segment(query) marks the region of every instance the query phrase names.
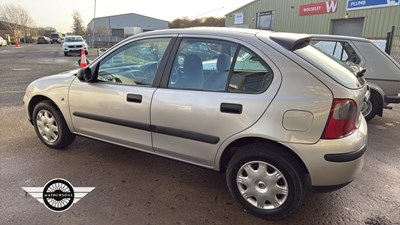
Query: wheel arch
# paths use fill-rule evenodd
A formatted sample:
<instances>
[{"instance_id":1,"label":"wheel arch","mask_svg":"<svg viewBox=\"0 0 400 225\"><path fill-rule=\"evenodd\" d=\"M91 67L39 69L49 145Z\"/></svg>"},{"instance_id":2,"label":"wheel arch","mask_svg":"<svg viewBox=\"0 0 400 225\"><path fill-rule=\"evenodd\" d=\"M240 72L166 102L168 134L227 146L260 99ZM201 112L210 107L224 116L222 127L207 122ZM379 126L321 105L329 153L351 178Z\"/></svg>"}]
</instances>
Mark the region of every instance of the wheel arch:
<instances>
[{"instance_id":1,"label":"wheel arch","mask_svg":"<svg viewBox=\"0 0 400 225\"><path fill-rule=\"evenodd\" d=\"M240 147L250 143L263 143L267 145L273 145L281 147L283 149L285 149L286 153L292 155L298 162L301 166L306 175L310 174L306 166L301 158L292 150L286 146L279 143L278 142L266 139L257 137L244 137L239 139L238 139L229 144L224 150L220 158L219 163L219 168L221 172L225 172L230 161L232 157L236 152L240 151Z\"/></svg>"},{"instance_id":2,"label":"wheel arch","mask_svg":"<svg viewBox=\"0 0 400 225\"><path fill-rule=\"evenodd\" d=\"M64 118L62 119L66 120L65 116L60 109L60 107L56 104L57 103L48 97L43 95L34 95L29 102L28 107L28 111L29 119L33 125L33 111L36 105L41 102L44 101L50 101L55 108L62 114ZM71 130L70 126L69 129ZM67 124L68 126L68 123Z\"/></svg>"}]
</instances>

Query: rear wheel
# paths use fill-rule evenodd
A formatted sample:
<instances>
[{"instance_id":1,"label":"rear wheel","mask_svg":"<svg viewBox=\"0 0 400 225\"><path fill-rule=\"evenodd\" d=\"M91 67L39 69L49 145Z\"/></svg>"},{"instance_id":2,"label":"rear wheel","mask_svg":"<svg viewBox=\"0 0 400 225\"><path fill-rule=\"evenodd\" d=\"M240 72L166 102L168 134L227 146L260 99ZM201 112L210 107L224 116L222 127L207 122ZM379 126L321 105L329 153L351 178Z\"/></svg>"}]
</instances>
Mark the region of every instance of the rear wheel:
<instances>
[{"instance_id":1,"label":"rear wheel","mask_svg":"<svg viewBox=\"0 0 400 225\"><path fill-rule=\"evenodd\" d=\"M51 101L42 101L35 106L32 117L33 122L35 130L38 136L43 143L52 148L60 149L65 148L73 142L75 138L75 135L71 133L60 111L55 107Z\"/></svg>"},{"instance_id":2,"label":"rear wheel","mask_svg":"<svg viewBox=\"0 0 400 225\"><path fill-rule=\"evenodd\" d=\"M249 144L235 154L233 156L228 165L226 176L228 187L232 195L242 206L245 209L251 213L264 218L271 219L279 219L289 216L301 204L305 194L305 174L298 162L291 154L288 154L284 148L276 145L260 144Z\"/></svg>"},{"instance_id":3,"label":"rear wheel","mask_svg":"<svg viewBox=\"0 0 400 225\"><path fill-rule=\"evenodd\" d=\"M68 56L68 53L66 52L64 52L64 56Z\"/></svg>"},{"instance_id":4,"label":"rear wheel","mask_svg":"<svg viewBox=\"0 0 400 225\"><path fill-rule=\"evenodd\" d=\"M364 118L368 121L372 119L376 116L380 109L381 105L379 101L379 95L375 94L376 93L371 93L371 95L369 101L364 103L364 109L362 113L363 113Z\"/></svg>"}]
</instances>

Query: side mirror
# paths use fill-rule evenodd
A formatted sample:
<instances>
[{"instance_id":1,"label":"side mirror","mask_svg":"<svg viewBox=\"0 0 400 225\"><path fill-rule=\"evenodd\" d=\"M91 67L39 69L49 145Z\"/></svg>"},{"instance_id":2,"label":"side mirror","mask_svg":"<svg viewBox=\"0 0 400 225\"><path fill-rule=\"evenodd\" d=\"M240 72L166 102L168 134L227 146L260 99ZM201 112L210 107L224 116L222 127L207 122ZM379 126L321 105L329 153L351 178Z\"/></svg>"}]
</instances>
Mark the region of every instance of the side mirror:
<instances>
[{"instance_id":1,"label":"side mirror","mask_svg":"<svg viewBox=\"0 0 400 225\"><path fill-rule=\"evenodd\" d=\"M83 68L79 70L77 74L77 78L82 81L88 82L92 82L96 81L97 78L95 76L92 72L91 68L89 67L85 67L87 68Z\"/></svg>"}]
</instances>

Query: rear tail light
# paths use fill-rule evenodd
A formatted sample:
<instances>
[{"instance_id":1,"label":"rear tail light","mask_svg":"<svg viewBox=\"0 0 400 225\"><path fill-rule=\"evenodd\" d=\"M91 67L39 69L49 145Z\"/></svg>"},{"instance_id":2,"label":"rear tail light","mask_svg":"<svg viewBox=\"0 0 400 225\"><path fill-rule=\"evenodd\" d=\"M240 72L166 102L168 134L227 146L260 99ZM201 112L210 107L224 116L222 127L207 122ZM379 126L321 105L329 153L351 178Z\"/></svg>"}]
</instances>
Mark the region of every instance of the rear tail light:
<instances>
[{"instance_id":1,"label":"rear tail light","mask_svg":"<svg viewBox=\"0 0 400 225\"><path fill-rule=\"evenodd\" d=\"M345 137L353 133L356 129L357 109L357 105L353 100L349 99L334 99L331 109L327 124L321 138L324 139L337 139Z\"/></svg>"}]
</instances>

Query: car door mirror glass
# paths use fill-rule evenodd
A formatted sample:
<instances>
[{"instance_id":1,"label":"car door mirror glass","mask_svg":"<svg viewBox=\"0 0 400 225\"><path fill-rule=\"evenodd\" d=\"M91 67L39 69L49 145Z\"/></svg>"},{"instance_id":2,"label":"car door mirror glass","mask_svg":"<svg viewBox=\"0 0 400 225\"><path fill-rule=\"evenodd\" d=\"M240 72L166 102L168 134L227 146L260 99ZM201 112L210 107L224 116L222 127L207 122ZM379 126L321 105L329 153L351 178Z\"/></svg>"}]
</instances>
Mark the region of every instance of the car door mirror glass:
<instances>
[{"instance_id":1,"label":"car door mirror glass","mask_svg":"<svg viewBox=\"0 0 400 225\"><path fill-rule=\"evenodd\" d=\"M96 80L95 76L93 74L91 69L89 68L91 67L85 67L87 68L83 68L79 70L77 74L77 78L82 81L88 82L92 82Z\"/></svg>"}]
</instances>

